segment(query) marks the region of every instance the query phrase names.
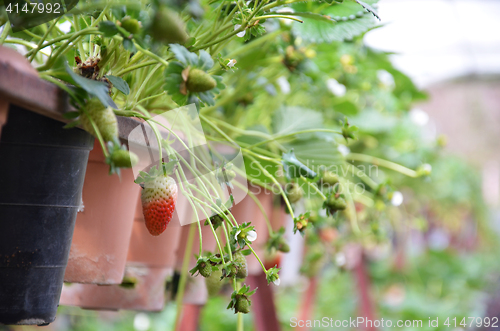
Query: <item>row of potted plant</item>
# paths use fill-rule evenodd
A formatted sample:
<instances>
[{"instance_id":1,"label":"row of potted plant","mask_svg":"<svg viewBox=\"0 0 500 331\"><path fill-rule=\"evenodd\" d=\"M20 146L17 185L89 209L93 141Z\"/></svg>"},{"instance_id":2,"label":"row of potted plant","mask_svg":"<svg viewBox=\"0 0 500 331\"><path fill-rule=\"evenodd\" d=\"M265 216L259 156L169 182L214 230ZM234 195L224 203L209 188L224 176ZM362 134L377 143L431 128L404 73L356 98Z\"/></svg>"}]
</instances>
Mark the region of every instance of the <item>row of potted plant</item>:
<instances>
[{"instance_id":1,"label":"row of potted plant","mask_svg":"<svg viewBox=\"0 0 500 331\"><path fill-rule=\"evenodd\" d=\"M233 289L228 308L237 313L249 313L253 291L244 282L245 274L263 272L269 284L280 285L279 268L263 264L265 248L272 253L289 251L279 216L272 216L272 200L278 195L293 222L293 231L304 235L332 227L341 229L346 239L362 241L374 239L373 222L359 222L359 210L381 211L401 194L363 166L353 169L352 162L375 165L412 178L431 174L428 165L410 162L408 167L364 153L371 150L369 134L356 141L358 130L343 115L355 116L364 107L377 107L378 98L406 93L395 108L405 110L422 95L412 86L403 86L407 78L392 67L384 55L360 46L360 56L380 59L358 83L356 59L331 41L351 39L373 27L374 1L345 3L288 2L206 3L200 18L192 6L175 8L160 1L134 2L111 1L100 3L81 2L72 15L14 34L6 23L0 36L0 43L27 46L26 59L36 64L40 76L69 93L75 110L63 114L68 123L64 130L58 122L11 105L1 139L1 150L12 163L1 180L20 195L7 192L0 202L19 208L9 219L24 218L27 223L14 231L6 228L6 235L21 241L31 221L49 219L67 223L66 237L54 282L50 309L41 317L2 317L4 323L48 323L53 320L67 257L66 281L84 283L65 286L63 302L101 309L95 300L123 296L124 305L104 304L106 308L137 308L137 293L163 287L163 281L152 282L153 269L163 279L177 268L181 273L176 300L182 302L190 274L203 276L207 282L219 286L228 279ZM120 141L116 115L136 118L138 127L150 129L145 151L155 153L145 168L133 168L144 159ZM187 120L173 129L176 119L155 116L192 103L196 105L192 118L201 124L210 155L197 154ZM241 147L245 167L232 164L212 145L223 142ZM31 145L44 146L39 136L47 136L50 153L43 151L36 171L30 171ZM379 82L376 72L383 69L396 80L394 88ZM194 215L196 222L179 230L171 220L181 213L185 222ZM65 204L48 183L66 188L71 199ZM341 58L331 67L322 63L332 50ZM23 200L31 185L44 183L44 191L36 186L33 200ZM248 180L248 197L235 204L236 190L244 190ZM144 221L133 221L139 198ZM56 140L64 145L63 152L74 151L75 156L53 150ZM41 207L48 216L27 211L27 205ZM353 80L360 89L345 94L345 86ZM143 262L134 251L140 247L149 252ZM157 297L153 309L163 307L163 298ZM57 203L40 200L43 195L56 198ZM221 161L207 172L207 163ZM26 149L9 151L10 146L22 146ZM17 172L19 160L27 169ZM164 262L150 262L151 254ZM179 198L188 209L180 211ZM32 228L34 235L40 236L43 231ZM304 22L290 25L281 20ZM184 144L183 153L173 147ZM93 284L115 284L106 288ZM26 141L28 130L35 135ZM63 32L63 26L70 26L68 34ZM154 236L147 239L145 228ZM361 183L366 190L355 191ZM313 265L323 259L311 258ZM36 222L44 229L46 221ZM345 48L359 46L356 41ZM74 225L76 230L69 250ZM286 13L275 11L282 6ZM34 278L24 278L26 284ZM357 120L362 124L371 120Z\"/></svg>"}]
</instances>

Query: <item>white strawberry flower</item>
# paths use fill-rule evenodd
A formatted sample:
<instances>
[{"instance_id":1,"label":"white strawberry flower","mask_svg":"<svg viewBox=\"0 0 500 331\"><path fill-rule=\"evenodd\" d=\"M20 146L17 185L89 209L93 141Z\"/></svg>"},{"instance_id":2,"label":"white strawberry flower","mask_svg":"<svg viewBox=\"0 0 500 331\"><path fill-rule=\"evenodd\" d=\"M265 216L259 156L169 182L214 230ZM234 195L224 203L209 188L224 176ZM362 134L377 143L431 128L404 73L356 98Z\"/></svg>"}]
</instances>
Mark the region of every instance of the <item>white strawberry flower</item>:
<instances>
[{"instance_id":1,"label":"white strawberry flower","mask_svg":"<svg viewBox=\"0 0 500 331\"><path fill-rule=\"evenodd\" d=\"M278 278L274 280L273 283L274 285L279 286L280 284L280 278Z\"/></svg>"},{"instance_id":2,"label":"white strawberry flower","mask_svg":"<svg viewBox=\"0 0 500 331\"><path fill-rule=\"evenodd\" d=\"M250 241L251 242L255 241L257 238L257 232L253 230L251 230L247 232L246 240ZM239 241L238 240L240 239L239 236L242 231L240 230L238 230L235 235L235 240Z\"/></svg>"},{"instance_id":3,"label":"white strawberry flower","mask_svg":"<svg viewBox=\"0 0 500 331\"><path fill-rule=\"evenodd\" d=\"M247 240L251 241L252 242L256 240L257 238L257 232L253 230L249 231L248 230L247 236Z\"/></svg>"},{"instance_id":4,"label":"white strawberry flower","mask_svg":"<svg viewBox=\"0 0 500 331\"><path fill-rule=\"evenodd\" d=\"M237 62L236 59L232 59L228 62L227 66L230 68L234 67Z\"/></svg>"},{"instance_id":5,"label":"white strawberry flower","mask_svg":"<svg viewBox=\"0 0 500 331\"><path fill-rule=\"evenodd\" d=\"M337 148L340 153L344 156L346 156L350 153L350 149L346 146L341 144L339 144Z\"/></svg>"},{"instance_id":6,"label":"white strawberry flower","mask_svg":"<svg viewBox=\"0 0 500 331\"><path fill-rule=\"evenodd\" d=\"M326 81L327 88L330 92L336 96L341 97L345 95L347 90L346 86L342 84L341 84L336 80L332 78L331 78Z\"/></svg>"},{"instance_id":7,"label":"white strawberry flower","mask_svg":"<svg viewBox=\"0 0 500 331\"><path fill-rule=\"evenodd\" d=\"M394 206L399 206L403 203L404 199L403 194L401 192L397 191L395 192L394 192L392 196L391 203Z\"/></svg>"},{"instance_id":8,"label":"white strawberry flower","mask_svg":"<svg viewBox=\"0 0 500 331\"><path fill-rule=\"evenodd\" d=\"M236 34L237 37L244 37L246 32L245 30L242 31ZM240 24L236 24L234 27L234 30L238 30L241 26Z\"/></svg>"}]
</instances>

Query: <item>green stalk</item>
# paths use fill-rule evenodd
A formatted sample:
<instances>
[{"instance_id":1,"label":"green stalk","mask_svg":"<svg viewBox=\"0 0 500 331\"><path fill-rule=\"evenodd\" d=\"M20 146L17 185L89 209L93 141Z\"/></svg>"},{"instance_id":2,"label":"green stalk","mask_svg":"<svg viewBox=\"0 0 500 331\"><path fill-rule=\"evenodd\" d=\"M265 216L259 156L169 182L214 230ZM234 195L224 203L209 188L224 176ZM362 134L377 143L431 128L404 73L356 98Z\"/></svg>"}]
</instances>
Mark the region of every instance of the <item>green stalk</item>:
<instances>
[{"instance_id":1,"label":"green stalk","mask_svg":"<svg viewBox=\"0 0 500 331\"><path fill-rule=\"evenodd\" d=\"M140 63L136 65L125 68L115 75L122 77L120 76L122 76L127 73L135 70L138 69L152 65L156 64L159 62L155 60L150 60L152 61L147 61Z\"/></svg>"},{"instance_id":2,"label":"green stalk","mask_svg":"<svg viewBox=\"0 0 500 331\"><path fill-rule=\"evenodd\" d=\"M310 133L322 132L333 133L337 134L342 135L342 133L338 131L327 129L306 129L308 130L303 130L290 133L281 135L273 136L271 138L252 145L248 147L251 148L255 147L271 142L273 142L278 139L281 139L297 135L299 134Z\"/></svg>"},{"instance_id":3,"label":"green stalk","mask_svg":"<svg viewBox=\"0 0 500 331\"><path fill-rule=\"evenodd\" d=\"M303 21L294 17L282 15L263 15L261 16L256 17L252 20L268 19L269 18L278 18L287 19L299 22L299 23L303 23Z\"/></svg>"},{"instance_id":4,"label":"green stalk","mask_svg":"<svg viewBox=\"0 0 500 331\"><path fill-rule=\"evenodd\" d=\"M52 30L55 26L59 20L60 19L54 19L53 21L47 30L39 41L35 50L34 48L33 54L29 57L29 61L32 62L38 52L41 48L41 46L46 39L48 35Z\"/></svg>"},{"instance_id":5,"label":"green stalk","mask_svg":"<svg viewBox=\"0 0 500 331\"><path fill-rule=\"evenodd\" d=\"M361 231L358 224L357 219L356 211L354 202L350 193L349 188L346 184L345 180L341 179L340 180L342 184L345 188L342 192L345 196L348 204L349 218L351 225L351 227L355 235L360 235Z\"/></svg>"},{"instance_id":6,"label":"green stalk","mask_svg":"<svg viewBox=\"0 0 500 331\"><path fill-rule=\"evenodd\" d=\"M293 210L289 201L283 189L274 176L271 175L264 167L252 157L248 156L259 168L263 173L265 176L272 180L279 189L282 196L289 210L290 214L293 220L295 218L294 215Z\"/></svg>"},{"instance_id":7,"label":"green stalk","mask_svg":"<svg viewBox=\"0 0 500 331\"><path fill-rule=\"evenodd\" d=\"M0 44L3 44L5 41L11 29L10 24L6 24L5 23L4 28L0 37Z\"/></svg>"},{"instance_id":8,"label":"green stalk","mask_svg":"<svg viewBox=\"0 0 500 331\"><path fill-rule=\"evenodd\" d=\"M138 42L133 41L133 42L135 46L138 50L146 55L151 58L161 63L165 66L168 66L168 62L164 60L164 59L150 51L143 48L138 44L136 43Z\"/></svg>"},{"instance_id":9,"label":"green stalk","mask_svg":"<svg viewBox=\"0 0 500 331\"><path fill-rule=\"evenodd\" d=\"M347 160L363 162L371 163L375 165L384 167L395 171L410 177L416 178L418 176L417 172L411 169L405 167L396 163L368 155L355 153L351 153L344 157Z\"/></svg>"},{"instance_id":10,"label":"green stalk","mask_svg":"<svg viewBox=\"0 0 500 331\"><path fill-rule=\"evenodd\" d=\"M89 121L91 124L99 142L101 146L103 153L106 158L110 155L109 154L107 150L103 139L99 130L93 120L89 115L87 111L84 107L80 108L82 109L89 120Z\"/></svg>"}]
</instances>

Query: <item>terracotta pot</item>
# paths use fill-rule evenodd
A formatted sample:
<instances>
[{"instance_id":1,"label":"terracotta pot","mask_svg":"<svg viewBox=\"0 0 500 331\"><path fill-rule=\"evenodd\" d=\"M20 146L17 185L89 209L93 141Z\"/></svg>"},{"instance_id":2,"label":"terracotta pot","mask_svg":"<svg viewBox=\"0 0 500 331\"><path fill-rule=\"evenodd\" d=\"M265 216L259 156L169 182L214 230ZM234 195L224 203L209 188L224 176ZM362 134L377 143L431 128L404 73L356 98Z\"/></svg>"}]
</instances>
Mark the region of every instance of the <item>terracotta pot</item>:
<instances>
[{"instance_id":1,"label":"terracotta pot","mask_svg":"<svg viewBox=\"0 0 500 331\"><path fill-rule=\"evenodd\" d=\"M147 229L144 222L144 217L142 213L142 206L139 198L135 216L135 221L133 224L133 229L127 259L127 266L138 266L154 268L167 268L174 269L176 260L176 253L180 240L182 228L178 224L179 222L175 220L176 215L174 213L174 218L163 234L156 237L152 236Z\"/></svg>"},{"instance_id":2,"label":"terracotta pot","mask_svg":"<svg viewBox=\"0 0 500 331\"><path fill-rule=\"evenodd\" d=\"M136 205L140 191L140 186L134 183L134 177L131 169L122 169L120 178L115 175L109 175L109 166L104 162L104 158L100 144L96 141L93 150L90 154L82 193L83 211L78 213L70 254L69 261L64 278L66 282L94 284L121 284L124 274L125 266L132 229Z\"/></svg>"},{"instance_id":3,"label":"terracotta pot","mask_svg":"<svg viewBox=\"0 0 500 331\"><path fill-rule=\"evenodd\" d=\"M250 196L246 196L241 202L232 208L232 213L238 223L251 222L255 229L258 235L256 240L252 243L252 247L258 255L259 257L263 258L265 253L265 245L269 236L269 234L265 218L260 209L255 202ZM266 212L266 214L271 220L273 211L273 197L272 193L261 188L256 188L249 184L248 189L255 194ZM249 275L257 275L263 272L262 267L254 256L251 255L247 257L248 271Z\"/></svg>"},{"instance_id":4,"label":"terracotta pot","mask_svg":"<svg viewBox=\"0 0 500 331\"><path fill-rule=\"evenodd\" d=\"M125 278L134 282L129 283L132 287L125 287L125 285L116 285L102 286L90 284L64 284L60 302L61 305L78 306L85 309L100 310L116 310L123 309L128 310L151 311L160 311L163 309L165 300L165 279L173 272L168 268L155 268L133 267L127 267L125 271Z\"/></svg>"},{"instance_id":5,"label":"terracotta pot","mask_svg":"<svg viewBox=\"0 0 500 331\"><path fill-rule=\"evenodd\" d=\"M4 65L8 65L14 68L18 71L27 74L31 75L38 76L38 71L34 68L32 66L23 55L11 48L0 45L0 64ZM9 101L1 99L0 102L0 137L2 130L2 126L6 124L9 106Z\"/></svg>"},{"instance_id":6,"label":"terracotta pot","mask_svg":"<svg viewBox=\"0 0 500 331\"><path fill-rule=\"evenodd\" d=\"M8 102L4 100L0 100L0 138L1 136L2 128L5 123L6 123L8 114L9 107L9 103Z\"/></svg>"},{"instance_id":7,"label":"terracotta pot","mask_svg":"<svg viewBox=\"0 0 500 331\"><path fill-rule=\"evenodd\" d=\"M135 219L132 231L125 270L125 283L132 281L136 285L128 287L121 285L101 286L82 284L65 285L60 303L64 305L79 306L86 309L115 310L122 309L145 311L159 311L163 309L165 301L165 285L166 279L172 276L176 260L176 251L179 243L182 228L177 225L178 221L174 219L164 233L157 237L152 236L145 226L140 199L136 199ZM174 213L174 218L178 216Z\"/></svg>"}]
</instances>

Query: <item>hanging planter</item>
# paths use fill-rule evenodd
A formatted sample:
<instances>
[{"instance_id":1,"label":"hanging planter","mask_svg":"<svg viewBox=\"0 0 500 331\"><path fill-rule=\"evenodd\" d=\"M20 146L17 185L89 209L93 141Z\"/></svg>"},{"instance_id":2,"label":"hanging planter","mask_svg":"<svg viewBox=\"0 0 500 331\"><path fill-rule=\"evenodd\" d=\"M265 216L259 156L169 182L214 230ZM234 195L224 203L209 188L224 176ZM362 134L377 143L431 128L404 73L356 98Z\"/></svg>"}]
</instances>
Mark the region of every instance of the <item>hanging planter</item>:
<instances>
[{"instance_id":1,"label":"hanging planter","mask_svg":"<svg viewBox=\"0 0 500 331\"><path fill-rule=\"evenodd\" d=\"M125 275L120 285L104 286L81 284L65 284L60 303L64 305L77 306L87 309L112 310L123 309L145 311L159 311L163 309L165 301L165 282L172 274L176 259L175 251L180 241L181 227L174 223L166 229L164 233L156 237L152 236L146 228L140 199L136 199L135 218L126 260Z\"/></svg>"},{"instance_id":2,"label":"hanging planter","mask_svg":"<svg viewBox=\"0 0 500 331\"><path fill-rule=\"evenodd\" d=\"M175 250L177 250L180 240L181 229L174 215L174 219L164 232L159 236L152 236L146 228L140 198L138 200L132 234L127 259L127 266L149 268L166 268L172 271L175 266L176 258Z\"/></svg>"},{"instance_id":3,"label":"hanging planter","mask_svg":"<svg viewBox=\"0 0 500 331\"><path fill-rule=\"evenodd\" d=\"M131 169L122 169L121 177L109 175L109 165L107 165L99 142L96 140L94 149L90 154L82 194L83 206L77 217L73 239L70 252L69 260L64 279L67 282L107 285L112 284L121 284L123 278L132 228L134 221L134 212L141 187L133 182L133 174Z\"/></svg>"},{"instance_id":4,"label":"hanging planter","mask_svg":"<svg viewBox=\"0 0 500 331\"><path fill-rule=\"evenodd\" d=\"M61 291L64 272L67 262L77 211L80 204L82 186L89 153L93 143L91 136L80 129L64 130L62 123L34 113L11 104L9 111L8 120L2 131L0 143L0 212L2 219L0 226L0 284L0 323L9 324L47 324L54 320Z\"/></svg>"},{"instance_id":5,"label":"hanging planter","mask_svg":"<svg viewBox=\"0 0 500 331\"><path fill-rule=\"evenodd\" d=\"M30 111L43 108L49 104L61 104L61 95L46 93L48 89L55 89L52 85L39 80L36 72L24 58L14 50L0 47L0 68L3 77L9 77L0 84L0 123L1 128L0 148L0 216L0 324L48 324L54 320L63 282L77 211L80 204L81 193L89 152L92 148L93 140L89 134L77 128L66 130L60 122ZM35 98L27 101L20 97L30 87L29 94ZM40 103L32 102L39 97Z\"/></svg>"},{"instance_id":6,"label":"hanging planter","mask_svg":"<svg viewBox=\"0 0 500 331\"><path fill-rule=\"evenodd\" d=\"M121 285L102 286L91 284L65 284L63 289L60 305L78 306L85 309L100 310L119 310L160 311L163 309L165 300L165 280L168 276L170 271L166 268L146 268L126 267L124 281Z\"/></svg>"},{"instance_id":7,"label":"hanging planter","mask_svg":"<svg viewBox=\"0 0 500 331\"><path fill-rule=\"evenodd\" d=\"M9 103L6 101L5 100L1 100L0 103L0 138L1 136L2 128L6 122L8 113Z\"/></svg>"}]
</instances>

